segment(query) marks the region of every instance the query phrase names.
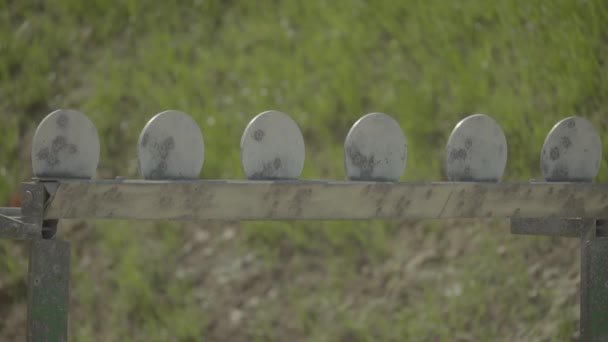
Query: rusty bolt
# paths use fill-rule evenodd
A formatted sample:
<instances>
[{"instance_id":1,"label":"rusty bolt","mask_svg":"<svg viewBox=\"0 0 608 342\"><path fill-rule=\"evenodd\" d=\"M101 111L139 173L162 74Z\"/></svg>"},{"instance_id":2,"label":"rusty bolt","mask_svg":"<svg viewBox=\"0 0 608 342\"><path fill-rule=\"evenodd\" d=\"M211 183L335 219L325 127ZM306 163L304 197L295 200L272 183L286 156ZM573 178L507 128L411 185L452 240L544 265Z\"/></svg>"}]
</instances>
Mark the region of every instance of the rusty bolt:
<instances>
[{"instance_id":1,"label":"rusty bolt","mask_svg":"<svg viewBox=\"0 0 608 342\"><path fill-rule=\"evenodd\" d=\"M28 190L24 192L23 197L21 200L23 208L28 206L32 203L33 199L33 193L30 191Z\"/></svg>"}]
</instances>

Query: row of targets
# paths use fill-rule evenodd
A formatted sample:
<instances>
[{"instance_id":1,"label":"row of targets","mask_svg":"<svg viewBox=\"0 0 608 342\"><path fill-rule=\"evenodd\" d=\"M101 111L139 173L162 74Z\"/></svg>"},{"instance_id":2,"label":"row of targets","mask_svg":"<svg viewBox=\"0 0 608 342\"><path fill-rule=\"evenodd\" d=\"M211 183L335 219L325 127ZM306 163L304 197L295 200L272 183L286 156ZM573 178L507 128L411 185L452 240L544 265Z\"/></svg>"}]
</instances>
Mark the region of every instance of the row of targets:
<instances>
[{"instance_id":1,"label":"row of targets","mask_svg":"<svg viewBox=\"0 0 608 342\"><path fill-rule=\"evenodd\" d=\"M100 144L96 127L85 115L78 111L62 109L52 112L40 123L33 138L32 153L33 172L36 177L44 179L89 179L94 177L100 157ZM194 119L184 112L169 110L156 115L149 120L140 134L137 147L138 168L143 178L149 180L182 180L197 179L202 169L205 157L205 147L202 131ZM305 156L305 144L300 128L294 120L282 112L266 111L254 117L245 128L240 143L240 153L242 168L246 178L253 180L293 180L299 178L303 169ZM407 141L398 122L390 116L382 113L370 113L357 120L347 134L344 144L344 166L347 179L354 181L398 181L405 170L408 151ZM506 165L508 152L506 137L500 125L488 115L474 114L460 121L452 131L447 143L445 165L448 181L471 181L496 182L501 179ZM602 144L599 134L590 122L581 117L569 117L558 122L547 135L540 158L543 176L546 181L592 181L598 173L602 156Z\"/></svg>"}]
</instances>

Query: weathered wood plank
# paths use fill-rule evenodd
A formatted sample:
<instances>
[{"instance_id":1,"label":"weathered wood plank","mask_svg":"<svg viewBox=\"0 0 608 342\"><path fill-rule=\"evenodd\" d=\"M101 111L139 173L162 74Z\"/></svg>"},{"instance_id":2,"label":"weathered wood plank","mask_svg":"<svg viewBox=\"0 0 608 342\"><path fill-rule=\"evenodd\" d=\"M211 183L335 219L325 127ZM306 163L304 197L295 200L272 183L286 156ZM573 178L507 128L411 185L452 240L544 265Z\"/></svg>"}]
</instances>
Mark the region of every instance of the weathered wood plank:
<instances>
[{"instance_id":1,"label":"weathered wood plank","mask_svg":"<svg viewBox=\"0 0 608 342\"><path fill-rule=\"evenodd\" d=\"M150 219L173 220L357 220L380 219L472 218L543 217L578 218L608 218L608 184L578 183L486 183L452 182L406 183L318 181L79 181L59 181L57 189L51 196L45 210L44 219L76 218L81 219Z\"/></svg>"}]
</instances>

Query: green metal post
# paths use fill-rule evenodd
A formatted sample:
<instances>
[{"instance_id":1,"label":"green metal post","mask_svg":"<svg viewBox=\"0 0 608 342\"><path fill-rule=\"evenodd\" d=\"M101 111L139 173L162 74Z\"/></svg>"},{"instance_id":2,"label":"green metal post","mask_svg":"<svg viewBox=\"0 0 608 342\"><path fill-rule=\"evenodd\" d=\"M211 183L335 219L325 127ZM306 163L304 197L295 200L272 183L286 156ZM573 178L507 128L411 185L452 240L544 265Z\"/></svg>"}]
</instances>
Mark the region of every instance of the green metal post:
<instances>
[{"instance_id":1,"label":"green metal post","mask_svg":"<svg viewBox=\"0 0 608 342\"><path fill-rule=\"evenodd\" d=\"M580 331L581 341L608 341L608 237L605 236L602 226L597 226L595 222L587 226L587 228L581 238L581 284Z\"/></svg>"},{"instance_id":2,"label":"green metal post","mask_svg":"<svg viewBox=\"0 0 608 342\"><path fill-rule=\"evenodd\" d=\"M70 247L68 242L59 240L38 239L32 241L30 254L28 284L28 305L27 342L63 342L67 341L68 323Z\"/></svg>"}]
</instances>

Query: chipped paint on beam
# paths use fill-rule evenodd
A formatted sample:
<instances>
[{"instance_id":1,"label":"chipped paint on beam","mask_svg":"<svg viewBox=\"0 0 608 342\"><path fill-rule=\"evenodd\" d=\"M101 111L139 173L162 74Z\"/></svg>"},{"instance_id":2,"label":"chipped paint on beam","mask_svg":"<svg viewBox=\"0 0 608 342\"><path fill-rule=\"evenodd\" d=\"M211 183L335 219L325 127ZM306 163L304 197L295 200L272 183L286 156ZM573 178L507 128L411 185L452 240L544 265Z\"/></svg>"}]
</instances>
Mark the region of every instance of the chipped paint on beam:
<instances>
[{"instance_id":1,"label":"chipped paint on beam","mask_svg":"<svg viewBox=\"0 0 608 342\"><path fill-rule=\"evenodd\" d=\"M144 219L167 220L353 220L386 219L552 217L569 218L608 218L608 184L554 183L483 183L461 182L406 183L318 181L217 181L60 181L56 191L49 200L44 215L44 219Z\"/></svg>"},{"instance_id":2,"label":"chipped paint on beam","mask_svg":"<svg viewBox=\"0 0 608 342\"><path fill-rule=\"evenodd\" d=\"M595 219L581 219L543 218L511 218L511 233L518 235L539 235L550 236L573 237L581 237L581 235L584 231L584 228L595 222Z\"/></svg>"}]
</instances>

